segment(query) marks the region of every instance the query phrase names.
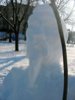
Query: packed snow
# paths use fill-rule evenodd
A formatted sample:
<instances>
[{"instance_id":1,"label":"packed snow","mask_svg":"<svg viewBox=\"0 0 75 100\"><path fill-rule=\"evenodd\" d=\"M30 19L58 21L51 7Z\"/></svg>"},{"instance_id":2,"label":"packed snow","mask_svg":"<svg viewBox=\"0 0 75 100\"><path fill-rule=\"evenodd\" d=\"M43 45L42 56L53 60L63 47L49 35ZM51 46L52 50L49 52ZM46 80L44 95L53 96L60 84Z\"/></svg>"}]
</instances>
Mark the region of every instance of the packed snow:
<instances>
[{"instance_id":1,"label":"packed snow","mask_svg":"<svg viewBox=\"0 0 75 100\"><path fill-rule=\"evenodd\" d=\"M1 43L0 41L0 75L1 85L0 90L1 88L0 96L0 100L43 100L62 100L63 88L63 68L62 61L61 46L59 37L58 30L55 18L53 13L52 8L47 5L43 6L36 7L28 22L27 38L27 42L23 41L19 43L20 49L20 51L19 52L15 52L14 49L14 43L3 42ZM74 69L75 61L75 55L74 53L75 49L74 45L67 45L68 64L69 72L69 79L68 96L68 100L75 100L75 94L74 96L75 90L75 88L74 84L75 80L75 67ZM66 35L66 32L65 27L63 27L63 30ZM64 24L62 20L62 27ZM67 38L65 35L65 39ZM41 26L39 24L40 22ZM45 14L44 12L45 10ZM49 26L50 24L50 28Z\"/></svg>"}]
</instances>

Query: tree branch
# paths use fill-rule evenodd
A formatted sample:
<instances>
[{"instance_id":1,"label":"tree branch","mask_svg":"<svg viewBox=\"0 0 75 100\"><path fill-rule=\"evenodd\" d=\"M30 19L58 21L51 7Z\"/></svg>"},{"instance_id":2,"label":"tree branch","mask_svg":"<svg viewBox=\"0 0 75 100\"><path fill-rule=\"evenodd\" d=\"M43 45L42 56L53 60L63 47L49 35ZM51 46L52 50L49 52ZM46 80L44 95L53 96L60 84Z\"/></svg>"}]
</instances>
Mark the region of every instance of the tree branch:
<instances>
[{"instance_id":1,"label":"tree branch","mask_svg":"<svg viewBox=\"0 0 75 100\"><path fill-rule=\"evenodd\" d=\"M8 20L8 19L4 17L4 16L0 11L0 16L11 26L14 31L14 27L13 24L9 21Z\"/></svg>"}]
</instances>

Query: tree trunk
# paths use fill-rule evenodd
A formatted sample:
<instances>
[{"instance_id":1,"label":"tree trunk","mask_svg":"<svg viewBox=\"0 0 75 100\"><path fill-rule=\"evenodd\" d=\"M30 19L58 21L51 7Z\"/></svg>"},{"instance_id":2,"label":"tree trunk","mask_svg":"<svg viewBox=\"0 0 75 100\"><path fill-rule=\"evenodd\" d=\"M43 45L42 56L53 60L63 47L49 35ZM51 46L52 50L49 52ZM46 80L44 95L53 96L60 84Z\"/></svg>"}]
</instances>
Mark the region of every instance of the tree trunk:
<instances>
[{"instance_id":1,"label":"tree trunk","mask_svg":"<svg viewBox=\"0 0 75 100\"><path fill-rule=\"evenodd\" d=\"M19 32L15 32L15 51L19 51L19 41L18 36L19 38Z\"/></svg>"},{"instance_id":2,"label":"tree trunk","mask_svg":"<svg viewBox=\"0 0 75 100\"><path fill-rule=\"evenodd\" d=\"M11 33L9 33L9 43L11 43L12 42L11 37Z\"/></svg>"},{"instance_id":3,"label":"tree trunk","mask_svg":"<svg viewBox=\"0 0 75 100\"><path fill-rule=\"evenodd\" d=\"M28 27L28 24L26 20L23 26L23 31L24 39L26 42L26 31Z\"/></svg>"}]
</instances>

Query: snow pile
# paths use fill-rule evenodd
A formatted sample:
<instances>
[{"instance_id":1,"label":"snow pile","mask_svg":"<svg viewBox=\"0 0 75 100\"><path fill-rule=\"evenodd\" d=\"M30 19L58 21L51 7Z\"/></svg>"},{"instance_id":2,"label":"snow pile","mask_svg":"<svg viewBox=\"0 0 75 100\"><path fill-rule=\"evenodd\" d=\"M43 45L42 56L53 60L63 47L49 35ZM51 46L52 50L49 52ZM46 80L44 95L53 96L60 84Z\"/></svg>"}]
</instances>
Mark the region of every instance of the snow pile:
<instances>
[{"instance_id":1,"label":"snow pile","mask_svg":"<svg viewBox=\"0 0 75 100\"><path fill-rule=\"evenodd\" d=\"M28 23L29 25L27 32L27 43L28 55L30 62L30 66L26 69L16 68L12 69L10 73L7 76L4 81L3 87L2 89L1 100L38 100L62 100L63 88L63 76L62 69L60 65L61 51L61 46L59 36L58 29L55 17L51 7L50 7L47 5L43 5L41 6L37 6L33 12L33 16L32 14L31 16ZM64 26L63 29L66 36L66 30ZM74 100L74 99L70 99L69 97L69 100ZM74 98L74 96L72 97Z\"/></svg>"}]
</instances>

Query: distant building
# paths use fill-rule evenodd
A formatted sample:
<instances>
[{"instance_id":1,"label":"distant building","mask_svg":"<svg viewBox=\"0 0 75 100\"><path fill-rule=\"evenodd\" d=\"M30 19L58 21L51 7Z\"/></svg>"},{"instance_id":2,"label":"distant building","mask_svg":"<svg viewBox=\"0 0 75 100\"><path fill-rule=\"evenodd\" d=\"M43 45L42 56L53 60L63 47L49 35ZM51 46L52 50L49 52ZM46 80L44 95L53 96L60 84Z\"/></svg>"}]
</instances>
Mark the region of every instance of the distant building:
<instances>
[{"instance_id":1,"label":"distant building","mask_svg":"<svg viewBox=\"0 0 75 100\"><path fill-rule=\"evenodd\" d=\"M75 44L75 31L71 32L73 31L69 31L67 43L70 44Z\"/></svg>"}]
</instances>

